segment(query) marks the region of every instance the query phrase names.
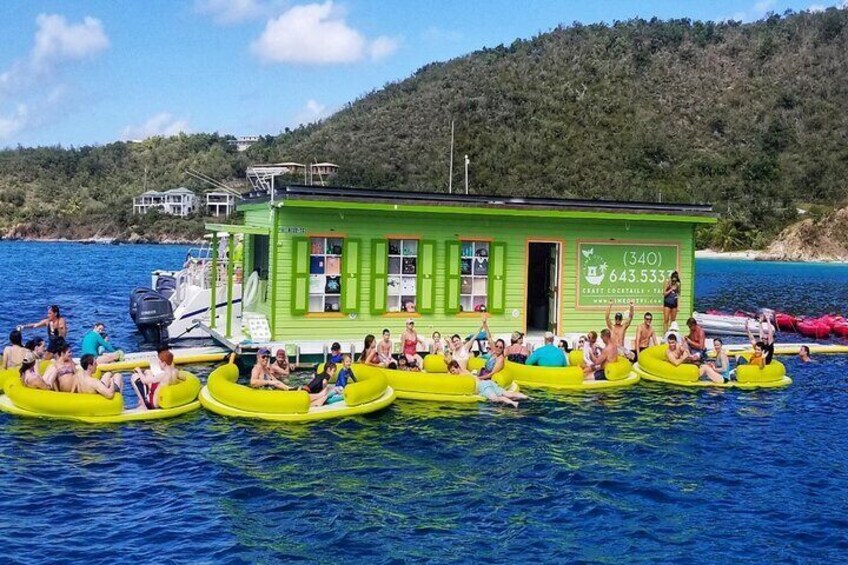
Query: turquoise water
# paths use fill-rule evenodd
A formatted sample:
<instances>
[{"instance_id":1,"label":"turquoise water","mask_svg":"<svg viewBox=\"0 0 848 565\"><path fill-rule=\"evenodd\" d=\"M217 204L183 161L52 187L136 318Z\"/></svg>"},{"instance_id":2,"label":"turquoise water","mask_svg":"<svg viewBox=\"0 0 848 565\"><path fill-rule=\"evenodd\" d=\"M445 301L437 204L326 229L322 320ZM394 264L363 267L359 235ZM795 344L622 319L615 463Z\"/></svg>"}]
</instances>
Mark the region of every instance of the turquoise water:
<instances>
[{"instance_id":1,"label":"turquoise water","mask_svg":"<svg viewBox=\"0 0 848 565\"><path fill-rule=\"evenodd\" d=\"M377 415L299 426L228 420L201 412L172 421L98 427L0 416L0 472L5 479L0 508L4 557L12 562L37 563L67 559L87 562L267 563L284 561L353 562L591 561L596 562L841 562L848 548L848 458L847 357L836 356L802 367L793 359L785 360L796 384L782 391L689 391L649 384L618 392L561 397L540 394L517 410L486 405L454 408L399 402ZM11 267L6 285L0 285L0 301L36 318L53 296L68 309L74 339L94 316L108 319L117 342L132 338L125 305L128 288L145 281L150 268L180 264L185 248L149 246L94 246L0 242L0 260ZM698 306L703 307L747 307L770 293L799 308L811 302L845 304L846 268L698 261ZM0 327L10 327L20 319L9 306L0 313ZM791 280L818 290L802 296L786 283ZM114 274L100 274L103 265L116 267ZM745 291L731 288L741 279Z\"/></svg>"}]
</instances>

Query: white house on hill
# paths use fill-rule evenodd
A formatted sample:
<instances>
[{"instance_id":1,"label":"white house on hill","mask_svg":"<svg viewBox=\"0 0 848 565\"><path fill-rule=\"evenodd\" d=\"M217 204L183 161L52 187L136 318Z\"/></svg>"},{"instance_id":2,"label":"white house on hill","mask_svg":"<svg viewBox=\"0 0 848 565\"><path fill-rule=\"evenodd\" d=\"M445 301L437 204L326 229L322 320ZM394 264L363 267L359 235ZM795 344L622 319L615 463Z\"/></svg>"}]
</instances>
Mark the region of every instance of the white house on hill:
<instances>
[{"instance_id":1,"label":"white house on hill","mask_svg":"<svg viewBox=\"0 0 848 565\"><path fill-rule=\"evenodd\" d=\"M177 188L162 192L156 191L147 191L133 199L133 212L137 214L143 214L154 208L159 210L163 213L183 217L187 216L197 211L198 205L198 198L196 194L190 190L184 187Z\"/></svg>"}]
</instances>

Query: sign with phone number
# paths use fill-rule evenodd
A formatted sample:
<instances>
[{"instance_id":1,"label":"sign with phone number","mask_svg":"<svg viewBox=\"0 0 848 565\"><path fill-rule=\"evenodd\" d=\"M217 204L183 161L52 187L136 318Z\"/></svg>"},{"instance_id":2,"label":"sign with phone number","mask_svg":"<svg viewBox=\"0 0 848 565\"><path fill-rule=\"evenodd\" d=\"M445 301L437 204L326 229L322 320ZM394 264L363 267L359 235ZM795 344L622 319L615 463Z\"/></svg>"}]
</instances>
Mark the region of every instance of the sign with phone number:
<instances>
[{"instance_id":1,"label":"sign with phone number","mask_svg":"<svg viewBox=\"0 0 848 565\"><path fill-rule=\"evenodd\" d=\"M679 246L674 244L634 243L579 242L578 247L578 265L577 306L587 308L606 307L611 299L620 304L627 303L632 300L638 306L662 306L664 283L672 272L678 269Z\"/></svg>"}]
</instances>

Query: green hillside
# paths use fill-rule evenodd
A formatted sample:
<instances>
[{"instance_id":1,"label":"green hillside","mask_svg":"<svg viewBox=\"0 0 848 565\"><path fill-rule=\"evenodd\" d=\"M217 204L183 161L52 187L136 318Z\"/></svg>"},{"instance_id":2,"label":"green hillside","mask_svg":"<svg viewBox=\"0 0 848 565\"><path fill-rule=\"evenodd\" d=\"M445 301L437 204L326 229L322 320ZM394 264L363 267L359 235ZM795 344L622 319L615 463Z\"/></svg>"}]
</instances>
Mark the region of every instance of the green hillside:
<instances>
[{"instance_id":1,"label":"green hillside","mask_svg":"<svg viewBox=\"0 0 848 565\"><path fill-rule=\"evenodd\" d=\"M234 153L220 136L199 135L74 150L21 149L0 153L0 225L58 214L84 222L128 209L128 198L140 191L145 167L148 171L147 187L195 186L181 173L188 165L221 180L240 177L248 162L329 160L340 165L339 184L419 190L447 190L451 119L456 125L454 187L462 185L462 155L471 157L470 184L473 192L521 195L712 202L723 215L720 224L703 235L701 243L726 248L766 245L782 227L796 219L798 206L823 213L846 201L848 187L848 10L830 9L822 13L773 16L753 24L631 20L610 26L577 24L442 63L428 64L409 78L363 96L323 122L267 139L244 154Z\"/></svg>"}]
</instances>

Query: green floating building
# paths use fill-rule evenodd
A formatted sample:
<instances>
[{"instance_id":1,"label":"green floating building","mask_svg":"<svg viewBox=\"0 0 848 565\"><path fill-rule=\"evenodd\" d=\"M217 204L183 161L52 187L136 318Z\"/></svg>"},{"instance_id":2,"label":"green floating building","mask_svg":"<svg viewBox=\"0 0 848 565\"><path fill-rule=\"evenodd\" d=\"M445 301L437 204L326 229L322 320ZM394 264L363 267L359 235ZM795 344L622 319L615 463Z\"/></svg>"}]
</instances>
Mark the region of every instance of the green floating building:
<instances>
[{"instance_id":1,"label":"green floating building","mask_svg":"<svg viewBox=\"0 0 848 565\"><path fill-rule=\"evenodd\" d=\"M601 329L610 299L621 312L632 299L638 312L652 311L661 320L663 284L673 270L679 272L682 283L678 319L689 317L693 308L695 226L716 221L711 207L702 205L549 199L370 190L337 187L285 186L261 197L244 200L238 208L244 215L244 225L208 224L211 233L243 236L243 273L258 280L252 301L243 305L244 311L266 318L272 341L290 344L338 341L361 344L363 336L390 328L397 338L407 319L415 319L419 334L426 339L434 332L466 335L479 327L482 312L487 312L493 333L504 334L517 330L533 335L550 330L558 335ZM241 332L241 321L228 314L218 333L235 339ZM231 308L233 268L228 270L227 296L217 297Z\"/></svg>"}]
</instances>

